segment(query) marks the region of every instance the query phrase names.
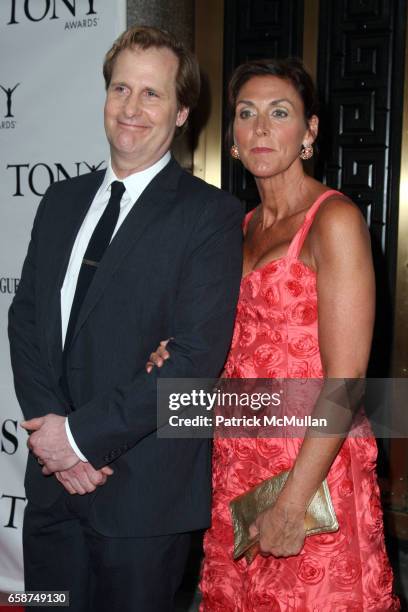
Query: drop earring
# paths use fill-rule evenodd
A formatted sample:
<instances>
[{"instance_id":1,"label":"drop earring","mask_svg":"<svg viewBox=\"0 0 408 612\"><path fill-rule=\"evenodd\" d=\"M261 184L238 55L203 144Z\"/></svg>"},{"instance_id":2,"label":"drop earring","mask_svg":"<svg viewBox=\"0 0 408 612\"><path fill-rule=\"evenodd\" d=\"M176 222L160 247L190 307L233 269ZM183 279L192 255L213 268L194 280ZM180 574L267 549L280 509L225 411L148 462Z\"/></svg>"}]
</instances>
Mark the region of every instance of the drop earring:
<instances>
[{"instance_id":1,"label":"drop earring","mask_svg":"<svg viewBox=\"0 0 408 612\"><path fill-rule=\"evenodd\" d=\"M306 146L302 144L301 152L300 153L300 157L302 160L306 160L310 159L313 155L314 153L312 144Z\"/></svg>"},{"instance_id":2,"label":"drop earring","mask_svg":"<svg viewBox=\"0 0 408 612\"><path fill-rule=\"evenodd\" d=\"M237 160L241 158L240 157L238 147L235 143L231 146L230 153L232 158Z\"/></svg>"}]
</instances>

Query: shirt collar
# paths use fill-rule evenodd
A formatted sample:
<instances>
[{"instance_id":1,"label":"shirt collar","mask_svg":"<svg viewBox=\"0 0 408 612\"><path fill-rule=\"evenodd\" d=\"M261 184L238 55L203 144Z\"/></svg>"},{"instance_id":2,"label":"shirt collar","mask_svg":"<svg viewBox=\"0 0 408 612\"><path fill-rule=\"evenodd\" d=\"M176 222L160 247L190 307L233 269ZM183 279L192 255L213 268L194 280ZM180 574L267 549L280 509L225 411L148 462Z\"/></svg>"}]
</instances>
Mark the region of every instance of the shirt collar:
<instances>
[{"instance_id":1,"label":"shirt collar","mask_svg":"<svg viewBox=\"0 0 408 612\"><path fill-rule=\"evenodd\" d=\"M109 189L112 182L116 180L122 180L125 186L126 191L132 203L136 202L136 201L147 186L151 181L169 162L171 158L169 150L164 156L147 169L132 174L123 179L117 178L112 168L111 161L110 159L109 161L103 182L101 186L101 193ZM124 199L123 198L121 204L122 204Z\"/></svg>"}]
</instances>

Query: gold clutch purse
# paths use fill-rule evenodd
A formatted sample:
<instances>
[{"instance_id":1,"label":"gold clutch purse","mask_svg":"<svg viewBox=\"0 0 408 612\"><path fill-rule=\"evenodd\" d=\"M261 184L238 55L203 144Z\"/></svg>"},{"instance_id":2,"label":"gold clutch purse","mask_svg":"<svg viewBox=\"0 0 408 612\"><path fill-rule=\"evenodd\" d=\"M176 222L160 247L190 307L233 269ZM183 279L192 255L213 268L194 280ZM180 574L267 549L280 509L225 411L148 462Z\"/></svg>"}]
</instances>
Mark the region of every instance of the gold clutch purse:
<instances>
[{"instance_id":1,"label":"gold clutch purse","mask_svg":"<svg viewBox=\"0 0 408 612\"><path fill-rule=\"evenodd\" d=\"M251 539L249 535L249 527L264 510L273 506L289 475L289 471L283 471L277 475L262 482L245 493L233 499L230 503L234 533L234 551L233 556L235 560L245 555L248 565L252 562L259 550L257 538ZM306 536L337 531L338 523L330 495L329 489L325 479L316 492L309 505L305 517L305 524Z\"/></svg>"}]
</instances>

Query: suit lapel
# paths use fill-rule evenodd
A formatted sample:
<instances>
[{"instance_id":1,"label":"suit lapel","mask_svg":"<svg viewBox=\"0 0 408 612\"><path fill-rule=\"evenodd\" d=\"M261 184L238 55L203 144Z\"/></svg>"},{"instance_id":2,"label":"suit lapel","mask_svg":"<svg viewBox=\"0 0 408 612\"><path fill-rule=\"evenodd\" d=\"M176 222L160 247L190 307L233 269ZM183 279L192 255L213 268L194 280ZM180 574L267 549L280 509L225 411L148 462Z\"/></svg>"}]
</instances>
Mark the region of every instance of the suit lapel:
<instances>
[{"instance_id":1,"label":"suit lapel","mask_svg":"<svg viewBox=\"0 0 408 612\"><path fill-rule=\"evenodd\" d=\"M141 237L150 224L154 223L165 206L169 205L175 198L179 178L182 171L179 165L172 159L166 167L151 181L132 208L110 244L97 270L83 302L72 338L71 347L80 330L103 293L122 260L133 246Z\"/></svg>"},{"instance_id":2,"label":"suit lapel","mask_svg":"<svg viewBox=\"0 0 408 612\"><path fill-rule=\"evenodd\" d=\"M65 276L74 242L88 210L103 179L105 171L88 174L85 180L81 185L79 189L61 193L59 197L63 200L59 209L60 231L55 231L56 244L51 246L52 254L50 258L47 279L47 288L43 296L43 306L45 334L47 341L51 362L56 365L57 371L59 373L62 355L61 318L61 311L60 292Z\"/></svg>"}]
</instances>

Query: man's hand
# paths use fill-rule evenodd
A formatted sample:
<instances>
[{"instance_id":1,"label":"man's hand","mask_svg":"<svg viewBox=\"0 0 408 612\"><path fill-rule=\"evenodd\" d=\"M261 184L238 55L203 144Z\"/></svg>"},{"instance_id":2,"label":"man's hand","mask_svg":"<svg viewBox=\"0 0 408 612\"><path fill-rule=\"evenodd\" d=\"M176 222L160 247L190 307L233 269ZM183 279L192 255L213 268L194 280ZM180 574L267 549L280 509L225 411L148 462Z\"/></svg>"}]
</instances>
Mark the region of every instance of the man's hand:
<instances>
[{"instance_id":1,"label":"man's hand","mask_svg":"<svg viewBox=\"0 0 408 612\"><path fill-rule=\"evenodd\" d=\"M174 338L169 338L166 340L161 341L158 347L155 352L151 353L150 357L145 366L147 373L151 373L154 366L161 368L166 360L170 358L170 354L167 350L166 347L169 341Z\"/></svg>"},{"instance_id":2,"label":"man's hand","mask_svg":"<svg viewBox=\"0 0 408 612\"><path fill-rule=\"evenodd\" d=\"M21 423L22 427L30 432L32 432L28 439L27 444L42 466L44 465L42 471L44 475L49 475L57 471L67 470L77 464L80 460L72 448L68 440L65 429L65 417L54 414L47 414L49 415L28 420Z\"/></svg>"},{"instance_id":3,"label":"man's hand","mask_svg":"<svg viewBox=\"0 0 408 612\"><path fill-rule=\"evenodd\" d=\"M93 492L97 487L105 484L107 477L113 474L113 470L108 466L104 466L100 470L96 470L90 463L81 461L74 466L66 470L55 472L55 476L58 480L71 495L76 494L82 495Z\"/></svg>"}]
</instances>

